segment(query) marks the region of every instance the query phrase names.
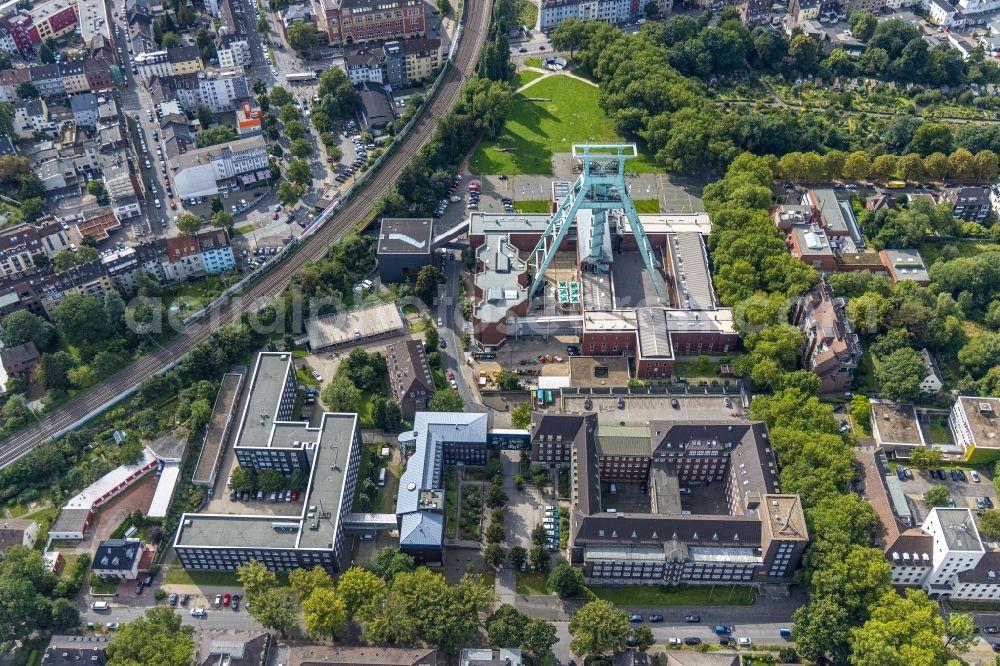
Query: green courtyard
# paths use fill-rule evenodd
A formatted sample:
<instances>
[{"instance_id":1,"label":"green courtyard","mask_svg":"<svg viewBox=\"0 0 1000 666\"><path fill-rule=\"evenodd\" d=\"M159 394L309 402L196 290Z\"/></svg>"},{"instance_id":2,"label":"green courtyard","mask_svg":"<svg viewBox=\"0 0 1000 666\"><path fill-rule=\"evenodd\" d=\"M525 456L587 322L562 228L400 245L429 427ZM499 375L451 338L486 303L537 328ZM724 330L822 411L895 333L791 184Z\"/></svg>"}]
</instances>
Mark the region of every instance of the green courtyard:
<instances>
[{"instance_id":1,"label":"green courtyard","mask_svg":"<svg viewBox=\"0 0 1000 666\"><path fill-rule=\"evenodd\" d=\"M552 174L552 153L570 153L573 143L601 143L626 141L615 130L612 121L605 116L598 103L599 91L597 87L567 76L553 75L539 81L514 97L503 134L495 140L485 140L480 143L470 161L470 170L477 174ZM627 165L630 172L654 172L661 171L640 145L640 157L629 161Z\"/></svg>"}]
</instances>

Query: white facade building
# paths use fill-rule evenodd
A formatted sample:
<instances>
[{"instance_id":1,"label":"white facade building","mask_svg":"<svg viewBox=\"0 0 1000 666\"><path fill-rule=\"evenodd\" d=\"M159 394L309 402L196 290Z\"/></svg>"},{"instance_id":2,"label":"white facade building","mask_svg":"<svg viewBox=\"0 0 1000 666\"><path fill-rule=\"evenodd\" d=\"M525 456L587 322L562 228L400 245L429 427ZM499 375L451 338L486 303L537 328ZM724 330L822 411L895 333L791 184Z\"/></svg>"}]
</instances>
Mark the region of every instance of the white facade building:
<instances>
[{"instance_id":1,"label":"white facade building","mask_svg":"<svg viewBox=\"0 0 1000 666\"><path fill-rule=\"evenodd\" d=\"M615 24L627 21L633 16L637 14L641 7L634 6L630 0L543 0L540 13L540 26L543 31L555 27L562 21L569 18L577 18L583 20L597 20Z\"/></svg>"},{"instance_id":2,"label":"white facade building","mask_svg":"<svg viewBox=\"0 0 1000 666\"><path fill-rule=\"evenodd\" d=\"M240 35L224 39L221 44L217 49L217 54L220 68L229 69L239 67L247 67L252 65L252 55L249 43L244 36Z\"/></svg>"},{"instance_id":3,"label":"white facade building","mask_svg":"<svg viewBox=\"0 0 1000 666\"><path fill-rule=\"evenodd\" d=\"M268 169L269 164L265 141L260 135L227 144L192 150L178 156L172 161L171 166L178 195L182 198L188 198L213 195L219 192L218 182L239 176Z\"/></svg>"},{"instance_id":4,"label":"white facade building","mask_svg":"<svg viewBox=\"0 0 1000 666\"><path fill-rule=\"evenodd\" d=\"M960 396L955 403L949 416L949 424L955 443L962 447L965 459L970 460L977 448L992 449L1000 448L1000 398Z\"/></svg>"}]
</instances>

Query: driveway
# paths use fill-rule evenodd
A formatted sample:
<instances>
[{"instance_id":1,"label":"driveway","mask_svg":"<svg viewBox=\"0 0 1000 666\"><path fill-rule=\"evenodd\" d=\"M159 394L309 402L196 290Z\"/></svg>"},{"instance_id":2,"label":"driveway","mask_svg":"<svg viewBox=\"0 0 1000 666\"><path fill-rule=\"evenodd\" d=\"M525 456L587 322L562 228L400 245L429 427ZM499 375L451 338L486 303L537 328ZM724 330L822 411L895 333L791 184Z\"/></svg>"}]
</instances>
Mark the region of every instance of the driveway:
<instances>
[{"instance_id":1,"label":"driveway","mask_svg":"<svg viewBox=\"0 0 1000 666\"><path fill-rule=\"evenodd\" d=\"M159 478L153 473L148 473L145 477L103 506L98 513L91 531L92 552L96 550L97 545L110 537L111 533L116 529L129 514L137 510L146 513L150 506Z\"/></svg>"}]
</instances>

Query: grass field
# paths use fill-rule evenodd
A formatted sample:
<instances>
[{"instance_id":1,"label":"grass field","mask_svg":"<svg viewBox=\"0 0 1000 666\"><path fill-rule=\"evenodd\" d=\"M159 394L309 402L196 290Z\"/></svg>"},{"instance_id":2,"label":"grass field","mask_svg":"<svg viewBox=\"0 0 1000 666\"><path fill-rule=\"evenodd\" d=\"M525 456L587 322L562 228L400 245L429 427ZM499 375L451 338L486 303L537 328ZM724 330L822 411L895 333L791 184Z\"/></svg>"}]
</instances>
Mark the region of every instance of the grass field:
<instances>
[{"instance_id":1,"label":"grass field","mask_svg":"<svg viewBox=\"0 0 1000 666\"><path fill-rule=\"evenodd\" d=\"M164 582L170 584L205 586L213 585L214 586L241 587L235 572L209 571L187 571L178 565L169 567L165 574ZM277 573L279 586L287 586L288 582L287 574Z\"/></svg>"},{"instance_id":2,"label":"grass field","mask_svg":"<svg viewBox=\"0 0 1000 666\"><path fill-rule=\"evenodd\" d=\"M658 199L635 199L634 203L638 213L641 214L656 214L661 212Z\"/></svg>"},{"instance_id":3,"label":"grass field","mask_svg":"<svg viewBox=\"0 0 1000 666\"><path fill-rule=\"evenodd\" d=\"M552 155L557 152L570 153L573 143L623 141L598 105L599 89L567 76L553 75L539 82L523 93L515 95L503 134L495 140L483 140L470 160L470 170L477 174L550 174L552 170ZM640 157L627 162L629 172L652 172L661 170L640 149Z\"/></svg>"},{"instance_id":4,"label":"grass field","mask_svg":"<svg viewBox=\"0 0 1000 666\"><path fill-rule=\"evenodd\" d=\"M532 57L524 59L524 66L528 67L541 68L543 67L543 62L542 58L538 57Z\"/></svg>"},{"instance_id":5,"label":"grass field","mask_svg":"<svg viewBox=\"0 0 1000 666\"><path fill-rule=\"evenodd\" d=\"M518 200L514 202L514 209L525 213L539 213L544 214L550 212L550 202L546 200Z\"/></svg>"},{"instance_id":6,"label":"grass field","mask_svg":"<svg viewBox=\"0 0 1000 666\"><path fill-rule=\"evenodd\" d=\"M530 571L525 572L517 572L516 577L516 591L519 594L532 595L547 595L552 592L547 583L547 574Z\"/></svg>"},{"instance_id":7,"label":"grass field","mask_svg":"<svg viewBox=\"0 0 1000 666\"><path fill-rule=\"evenodd\" d=\"M731 586L727 585L713 586L687 585L671 586L634 585L617 588L608 588L593 586L588 589L595 596L622 607L647 606L719 606L752 605L755 598L754 588L747 586Z\"/></svg>"},{"instance_id":8,"label":"grass field","mask_svg":"<svg viewBox=\"0 0 1000 666\"><path fill-rule=\"evenodd\" d=\"M233 228L233 235L243 235L252 232L254 228L253 224L248 224Z\"/></svg>"},{"instance_id":9,"label":"grass field","mask_svg":"<svg viewBox=\"0 0 1000 666\"><path fill-rule=\"evenodd\" d=\"M521 71L516 74L512 85L514 90L516 90L528 83L543 76L540 72L525 70L526 71Z\"/></svg>"}]
</instances>

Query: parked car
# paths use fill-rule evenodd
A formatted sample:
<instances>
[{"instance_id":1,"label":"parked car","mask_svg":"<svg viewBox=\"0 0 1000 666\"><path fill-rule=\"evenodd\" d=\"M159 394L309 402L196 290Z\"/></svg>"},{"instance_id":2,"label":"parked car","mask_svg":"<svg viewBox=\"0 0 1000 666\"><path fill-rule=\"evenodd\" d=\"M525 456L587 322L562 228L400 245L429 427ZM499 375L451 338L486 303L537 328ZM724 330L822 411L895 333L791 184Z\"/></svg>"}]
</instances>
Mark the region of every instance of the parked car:
<instances>
[{"instance_id":1,"label":"parked car","mask_svg":"<svg viewBox=\"0 0 1000 666\"><path fill-rule=\"evenodd\" d=\"M228 592L223 595L222 604L224 606L229 606L231 600L231 596Z\"/></svg>"},{"instance_id":2,"label":"parked car","mask_svg":"<svg viewBox=\"0 0 1000 666\"><path fill-rule=\"evenodd\" d=\"M214 599L213 606L216 608L220 608L222 604L222 594L216 594L216 595Z\"/></svg>"},{"instance_id":3,"label":"parked car","mask_svg":"<svg viewBox=\"0 0 1000 666\"><path fill-rule=\"evenodd\" d=\"M703 641L698 637L690 636L684 638L684 643L688 645L698 645Z\"/></svg>"},{"instance_id":4,"label":"parked car","mask_svg":"<svg viewBox=\"0 0 1000 666\"><path fill-rule=\"evenodd\" d=\"M653 623L658 623L664 621L664 616L661 614L653 614L648 617L648 622Z\"/></svg>"},{"instance_id":5,"label":"parked car","mask_svg":"<svg viewBox=\"0 0 1000 666\"><path fill-rule=\"evenodd\" d=\"M233 611L238 610L240 603L240 597L238 594L232 596L231 604L230 605Z\"/></svg>"},{"instance_id":6,"label":"parked car","mask_svg":"<svg viewBox=\"0 0 1000 666\"><path fill-rule=\"evenodd\" d=\"M642 622L643 618L641 614L637 613L634 613L629 616L629 621L635 623Z\"/></svg>"},{"instance_id":7,"label":"parked car","mask_svg":"<svg viewBox=\"0 0 1000 666\"><path fill-rule=\"evenodd\" d=\"M694 614L690 614L685 617L685 622L690 623L699 623L701 620L700 615Z\"/></svg>"},{"instance_id":8,"label":"parked car","mask_svg":"<svg viewBox=\"0 0 1000 666\"><path fill-rule=\"evenodd\" d=\"M983 627L982 632L986 634L996 634L1000 633L1000 627L995 626L987 626Z\"/></svg>"},{"instance_id":9,"label":"parked car","mask_svg":"<svg viewBox=\"0 0 1000 666\"><path fill-rule=\"evenodd\" d=\"M179 604L183 606L187 605L187 602L188 604L190 598L188 594L181 594L179 600Z\"/></svg>"},{"instance_id":10,"label":"parked car","mask_svg":"<svg viewBox=\"0 0 1000 666\"><path fill-rule=\"evenodd\" d=\"M972 478L972 479L975 483L979 483L981 479L977 471L973 470L970 474Z\"/></svg>"},{"instance_id":11,"label":"parked car","mask_svg":"<svg viewBox=\"0 0 1000 666\"><path fill-rule=\"evenodd\" d=\"M623 397L619 397L617 401L617 408L620 409L624 409L625 407L625 401Z\"/></svg>"},{"instance_id":12,"label":"parked car","mask_svg":"<svg viewBox=\"0 0 1000 666\"><path fill-rule=\"evenodd\" d=\"M738 645L741 647L746 647L751 645L753 643L749 637L740 637L738 640Z\"/></svg>"},{"instance_id":13,"label":"parked car","mask_svg":"<svg viewBox=\"0 0 1000 666\"><path fill-rule=\"evenodd\" d=\"M177 604L179 598L177 593L171 593L168 598L168 603L172 606Z\"/></svg>"},{"instance_id":14,"label":"parked car","mask_svg":"<svg viewBox=\"0 0 1000 666\"><path fill-rule=\"evenodd\" d=\"M115 630L120 626L118 622L109 622L105 625L107 629L111 630Z\"/></svg>"}]
</instances>

